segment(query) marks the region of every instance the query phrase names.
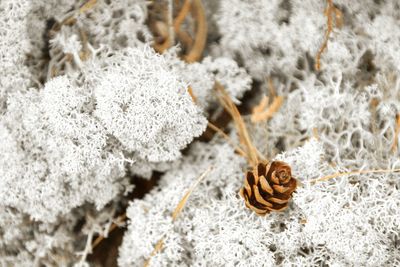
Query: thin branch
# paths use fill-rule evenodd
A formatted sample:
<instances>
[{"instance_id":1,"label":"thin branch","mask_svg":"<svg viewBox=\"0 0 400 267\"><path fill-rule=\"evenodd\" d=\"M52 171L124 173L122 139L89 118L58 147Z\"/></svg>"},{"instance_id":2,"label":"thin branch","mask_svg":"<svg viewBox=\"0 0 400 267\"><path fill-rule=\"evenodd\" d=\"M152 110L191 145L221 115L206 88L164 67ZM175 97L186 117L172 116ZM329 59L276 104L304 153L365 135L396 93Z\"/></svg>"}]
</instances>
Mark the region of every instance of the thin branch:
<instances>
[{"instance_id":1,"label":"thin branch","mask_svg":"<svg viewBox=\"0 0 400 267\"><path fill-rule=\"evenodd\" d=\"M283 102L283 97L281 96L276 96L270 106L264 111L263 112L259 112L260 108L266 105L265 104L265 103L261 101L261 103L254 109L252 113L251 120L254 123L267 120L273 117L273 114L277 112L281 106Z\"/></svg>"},{"instance_id":2,"label":"thin branch","mask_svg":"<svg viewBox=\"0 0 400 267\"><path fill-rule=\"evenodd\" d=\"M215 125L210 122L208 122L208 127L210 128L222 136L222 137L228 141L235 150L237 152L242 156L246 158L247 158L246 154L241 148L236 146L229 136Z\"/></svg>"},{"instance_id":3,"label":"thin branch","mask_svg":"<svg viewBox=\"0 0 400 267\"><path fill-rule=\"evenodd\" d=\"M221 104L230 114L234 121L238 134L240 142L246 150L246 157L251 167L252 166L256 166L259 160L257 150L254 146L252 142L246 126L236 106L232 101L230 97L226 92L223 87L219 82L215 82L215 89L219 92L218 97Z\"/></svg>"},{"instance_id":4,"label":"thin branch","mask_svg":"<svg viewBox=\"0 0 400 267\"><path fill-rule=\"evenodd\" d=\"M209 174L213 167L214 166L210 166L207 170L200 175L196 180L189 188L180 201L176 207L172 214L172 222L176 221L177 218L183 209L193 191L204 178ZM156 244L148 259L145 262L143 266L145 267L149 266L150 261L152 257L162 250L164 243L165 237L165 233L162 237Z\"/></svg>"},{"instance_id":5,"label":"thin branch","mask_svg":"<svg viewBox=\"0 0 400 267\"><path fill-rule=\"evenodd\" d=\"M97 0L88 0L79 10L79 11L81 14L86 12L94 7L97 2Z\"/></svg>"},{"instance_id":6,"label":"thin branch","mask_svg":"<svg viewBox=\"0 0 400 267\"><path fill-rule=\"evenodd\" d=\"M118 223L113 222L108 231L108 235L109 234L118 227L120 223L124 222L126 219L127 217L125 212L124 214L120 216L115 220ZM92 249L93 249L99 245L106 237L103 235L99 235L92 244Z\"/></svg>"},{"instance_id":7,"label":"thin branch","mask_svg":"<svg viewBox=\"0 0 400 267\"><path fill-rule=\"evenodd\" d=\"M175 41L175 37L173 17L173 0L168 0L168 10L167 19L168 29L169 33L170 45L173 46Z\"/></svg>"},{"instance_id":8,"label":"thin branch","mask_svg":"<svg viewBox=\"0 0 400 267\"><path fill-rule=\"evenodd\" d=\"M313 184L317 182L328 181L328 180L333 179L339 177L353 175L365 174L378 173L393 173L400 172L400 169L391 169L393 170L387 169L380 169L376 170L363 170L338 173L337 173L330 175L329 175L315 179L309 181L309 183Z\"/></svg>"},{"instance_id":9,"label":"thin branch","mask_svg":"<svg viewBox=\"0 0 400 267\"><path fill-rule=\"evenodd\" d=\"M400 131L400 113L396 115L396 126L395 130L394 139L391 149L392 152L395 153L397 152L398 142L399 135Z\"/></svg>"},{"instance_id":10,"label":"thin branch","mask_svg":"<svg viewBox=\"0 0 400 267\"><path fill-rule=\"evenodd\" d=\"M186 56L184 56L184 60L189 63L197 61L201 58L204 49L206 44L207 34L207 25L205 11L203 6L201 0L193 0L191 7L192 7L192 11L195 13L197 25L195 41L192 48Z\"/></svg>"},{"instance_id":11,"label":"thin branch","mask_svg":"<svg viewBox=\"0 0 400 267\"><path fill-rule=\"evenodd\" d=\"M175 19L174 22L174 28L176 33L180 32L180 26L183 22L187 16L188 12L189 13L191 6L191 0L185 0L185 1L179 13Z\"/></svg>"},{"instance_id":12,"label":"thin branch","mask_svg":"<svg viewBox=\"0 0 400 267\"><path fill-rule=\"evenodd\" d=\"M327 45L330 35L333 30L334 25L333 24L333 14L335 18L335 23L336 27L341 27L343 23L343 21L342 12L334 6L332 0L327 0L327 7L324 13L327 18L327 29L325 33L323 42L315 58L315 68L318 72L320 69L320 61L322 53L324 52L327 47Z\"/></svg>"}]
</instances>

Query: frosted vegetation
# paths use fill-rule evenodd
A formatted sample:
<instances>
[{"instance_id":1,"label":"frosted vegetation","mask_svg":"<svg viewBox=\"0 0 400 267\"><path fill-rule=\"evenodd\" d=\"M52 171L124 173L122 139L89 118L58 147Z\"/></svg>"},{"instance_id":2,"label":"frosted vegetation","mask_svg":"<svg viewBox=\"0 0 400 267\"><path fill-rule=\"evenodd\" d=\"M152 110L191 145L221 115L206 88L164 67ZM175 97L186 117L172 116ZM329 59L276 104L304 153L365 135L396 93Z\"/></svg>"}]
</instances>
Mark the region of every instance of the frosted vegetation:
<instances>
[{"instance_id":1,"label":"frosted vegetation","mask_svg":"<svg viewBox=\"0 0 400 267\"><path fill-rule=\"evenodd\" d=\"M400 173L400 120L400 3L396 0L345 1L341 0L210 0L172 1L118 0L76 1L0 0L0 266L350 266L400 266ZM246 207L238 194L249 162L236 150L241 140L234 123L220 105L215 88L216 81L222 85L233 102L239 107L253 143L263 158L281 160L291 165L293 175L300 183L287 209L260 217ZM187 191L208 168L206 175L194 188L178 217L171 216ZM267 116L256 114L263 98L270 110ZM216 134L207 125L210 121L227 134ZM353 171L324 181L312 182L317 178ZM122 242L107 237L118 232ZM264 117L254 122L255 115Z\"/></svg>"}]
</instances>

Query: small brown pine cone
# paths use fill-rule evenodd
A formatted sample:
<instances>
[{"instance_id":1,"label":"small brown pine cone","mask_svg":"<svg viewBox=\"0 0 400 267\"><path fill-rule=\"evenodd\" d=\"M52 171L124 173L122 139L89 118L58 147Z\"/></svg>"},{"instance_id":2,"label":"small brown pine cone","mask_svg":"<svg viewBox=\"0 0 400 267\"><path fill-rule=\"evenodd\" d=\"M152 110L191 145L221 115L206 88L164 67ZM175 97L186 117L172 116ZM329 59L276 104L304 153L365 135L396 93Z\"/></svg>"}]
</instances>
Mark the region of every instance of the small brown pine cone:
<instances>
[{"instance_id":1,"label":"small brown pine cone","mask_svg":"<svg viewBox=\"0 0 400 267\"><path fill-rule=\"evenodd\" d=\"M265 163L259 163L252 171L248 171L246 174L244 187L240 191L240 195L244 198L246 207L247 207L255 212L259 215L264 215L272 211L281 211L287 208L288 203L292 196L292 194L295 190L297 185L297 180L291 176L291 169L289 165L280 161L272 161L267 164Z\"/></svg>"}]
</instances>

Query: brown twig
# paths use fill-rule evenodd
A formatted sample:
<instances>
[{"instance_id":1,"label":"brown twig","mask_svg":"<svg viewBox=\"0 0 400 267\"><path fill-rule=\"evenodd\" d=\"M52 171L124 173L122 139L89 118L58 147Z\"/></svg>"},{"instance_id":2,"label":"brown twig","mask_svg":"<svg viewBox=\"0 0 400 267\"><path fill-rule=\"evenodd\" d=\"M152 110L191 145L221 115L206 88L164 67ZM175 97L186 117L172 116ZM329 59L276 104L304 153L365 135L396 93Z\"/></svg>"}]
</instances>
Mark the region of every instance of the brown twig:
<instances>
[{"instance_id":1,"label":"brown twig","mask_svg":"<svg viewBox=\"0 0 400 267\"><path fill-rule=\"evenodd\" d=\"M400 113L396 115L396 126L395 130L394 139L391 149L392 152L395 153L397 152L398 141L400 130Z\"/></svg>"},{"instance_id":2,"label":"brown twig","mask_svg":"<svg viewBox=\"0 0 400 267\"><path fill-rule=\"evenodd\" d=\"M273 117L273 114L277 112L281 106L283 102L283 97L281 96L276 96L270 106L264 111L260 111L264 108L265 108L266 104L265 102L268 98L261 100L260 104L254 108L252 113L251 120L254 123L267 120Z\"/></svg>"},{"instance_id":3,"label":"brown twig","mask_svg":"<svg viewBox=\"0 0 400 267\"><path fill-rule=\"evenodd\" d=\"M201 57L206 44L207 34L207 25L205 11L203 6L201 0L193 0L192 3L191 8L193 12L195 15L197 24L196 28L196 35L194 43L188 54L184 56L184 60L189 63L194 62L200 59Z\"/></svg>"},{"instance_id":4,"label":"brown twig","mask_svg":"<svg viewBox=\"0 0 400 267\"><path fill-rule=\"evenodd\" d=\"M245 149L246 155L247 160L252 167L256 166L259 160L258 153L251 140L245 124L236 106L232 101L230 97L226 92L223 87L219 82L215 82L215 88L219 94L218 93L218 98L220 102L233 119L238 133L240 143L242 144Z\"/></svg>"},{"instance_id":5,"label":"brown twig","mask_svg":"<svg viewBox=\"0 0 400 267\"><path fill-rule=\"evenodd\" d=\"M330 175L329 175L315 179L308 181L312 184L316 183L317 182L327 181L331 179L344 176L355 175L363 174L380 173L391 173L400 172L400 169L392 169L394 170L386 169L379 169L377 170L362 170L338 173L337 173Z\"/></svg>"},{"instance_id":6,"label":"brown twig","mask_svg":"<svg viewBox=\"0 0 400 267\"><path fill-rule=\"evenodd\" d=\"M330 35L333 30L334 27L333 22L333 15L335 18L335 23L336 27L341 27L343 23L342 12L334 6L332 0L327 0L327 7L324 13L325 16L327 16L327 29L325 33L323 42L315 58L315 70L320 71L321 64L320 63L321 56L327 47L327 45Z\"/></svg>"},{"instance_id":7,"label":"brown twig","mask_svg":"<svg viewBox=\"0 0 400 267\"><path fill-rule=\"evenodd\" d=\"M174 22L174 29L176 33L180 32L180 26L183 22L185 19L191 8L191 0L185 0L185 1L179 13L175 19Z\"/></svg>"},{"instance_id":8,"label":"brown twig","mask_svg":"<svg viewBox=\"0 0 400 267\"><path fill-rule=\"evenodd\" d=\"M234 146L235 151L239 153L242 156L246 158L247 157L245 152L239 147L237 147L227 134L217 127L217 126L210 122L208 122L208 127L210 128L219 134L230 143L233 148Z\"/></svg>"},{"instance_id":9,"label":"brown twig","mask_svg":"<svg viewBox=\"0 0 400 267\"><path fill-rule=\"evenodd\" d=\"M188 86L188 92L192 99L195 104L197 101L197 97L195 95L191 86Z\"/></svg>"},{"instance_id":10,"label":"brown twig","mask_svg":"<svg viewBox=\"0 0 400 267\"><path fill-rule=\"evenodd\" d=\"M180 201L174 210L171 216L172 216L172 222L176 221L176 220L183 209L193 191L204 178L209 174L213 167L211 165L207 170L200 175L196 180L189 188ZM164 242L165 236L165 234L156 244L153 250L148 259L144 262L144 267L148 266L152 257L162 250Z\"/></svg>"},{"instance_id":11,"label":"brown twig","mask_svg":"<svg viewBox=\"0 0 400 267\"><path fill-rule=\"evenodd\" d=\"M116 223L113 222L108 231L108 235L110 233L118 227L120 223L124 222L126 219L127 217L125 212L124 214L120 216L114 221L118 222ZM103 235L99 235L92 244L92 249L93 249L101 243L106 237Z\"/></svg>"},{"instance_id":12,"label":"brown twig","mask_svg":"<svg viewBox=\"0 0 400 267\"><path fill-rule=\"evenodd\" d=\"M257 106L253 108L252 112L251 121L254 123L267 120L271 118L272 118L273 114L277 112L281 106L283 102L283 97L279 96L277 96L275 86L274 88L273 82L271 78L268 78L268 87L270 96L273 98L273 102L267 108L269 101L269 97L265 96L265 94L263 98Z\"/></svg>"},{"instance_id":13,"label":"brown twig","mask_svg":"<svg viewBox=\"0 0 400 267\"><path fill-rule=\"evenodd\" d=\"M82 5L80 9L79 10L79 11L81 14L86 12L94 7L97 2L97 0L89 0L83 5Z\"/></svg>"}]
</instances>

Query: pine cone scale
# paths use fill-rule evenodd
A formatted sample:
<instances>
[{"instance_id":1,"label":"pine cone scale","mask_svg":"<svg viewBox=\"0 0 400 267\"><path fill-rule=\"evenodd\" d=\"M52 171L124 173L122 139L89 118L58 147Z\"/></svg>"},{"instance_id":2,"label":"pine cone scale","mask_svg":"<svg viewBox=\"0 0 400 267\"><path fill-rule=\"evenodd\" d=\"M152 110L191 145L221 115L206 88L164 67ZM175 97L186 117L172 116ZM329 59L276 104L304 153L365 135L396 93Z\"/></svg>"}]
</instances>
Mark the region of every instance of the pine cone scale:
<instances>
[{"instance_id":1,"label":"pine cone scale","mask_svg":"<svg viewBox=\"0 0 400 267\"><path fill-rule=\"evenodd\" d=\"M273 204L269 202L265 199L262 196L259 191L258 187L255 185L253 186L254 190L255 196L256 201L266 206L273 207Z\"/></svg>"},{"instance_id":2,"label":"pine cone scale","mask_svg":"<svg viewBox=\"0 0 400 267\"><path fill-rule=\"evenodd\" d=\"M291 169L286 163L278 161L274 161L267 164L263 163L258 164L253 170L246 173L245 183L244 187L240 190L240 195L244 198L246 207L247 207L255 212L259 215L264 215L272 211L282 211L287 207L292 195L296 188L298 181L291 176Z\"/></svg>"},{"instance_id":3,"label":"pine cone scale","mask_svg":"<svg viewBox=\"0 0 400 267\"><path fill-rule=\"evenodd\" d=\"M260 179L260 185L263 191L264 191L270 194L271 195L272 195L274 191L272 187L270 186L268 182L264 176L261 176Z\"/></svg>"}]
</instances>

